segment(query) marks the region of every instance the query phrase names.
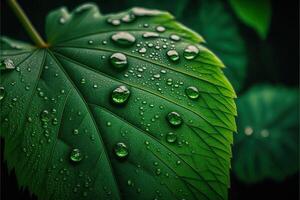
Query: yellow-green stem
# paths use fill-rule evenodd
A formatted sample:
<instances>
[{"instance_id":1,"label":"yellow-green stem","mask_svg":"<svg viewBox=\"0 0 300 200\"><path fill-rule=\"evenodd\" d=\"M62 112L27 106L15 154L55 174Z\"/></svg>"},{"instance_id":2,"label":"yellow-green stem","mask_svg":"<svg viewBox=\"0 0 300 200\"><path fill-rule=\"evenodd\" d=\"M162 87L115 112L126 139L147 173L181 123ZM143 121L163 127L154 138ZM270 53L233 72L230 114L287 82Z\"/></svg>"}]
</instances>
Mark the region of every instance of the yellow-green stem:
<instances>
[{"instance_id":1,"label":"yellow-green stem","mask_svg":"<svg viewBox=\"0 0 300 200\"><path fill-rule=\"evenodd\" d=\"M39 34L34 27L28 18L25 13L16 0L8 0L9 3L12 9L13 10L28 34L37 46L43 48L47 47L47 45Z\"/></svg>"}]
</instances>

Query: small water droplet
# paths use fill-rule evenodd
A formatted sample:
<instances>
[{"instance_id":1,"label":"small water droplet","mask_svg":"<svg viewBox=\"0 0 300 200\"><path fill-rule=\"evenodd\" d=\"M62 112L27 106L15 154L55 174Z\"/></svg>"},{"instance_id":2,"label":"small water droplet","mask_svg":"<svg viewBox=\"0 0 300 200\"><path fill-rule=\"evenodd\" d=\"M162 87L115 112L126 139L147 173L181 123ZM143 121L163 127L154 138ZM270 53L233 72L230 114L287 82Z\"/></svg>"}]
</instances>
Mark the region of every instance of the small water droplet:
<instances>
[{"instance_id":1,"label":"small water droplet","mask_svg":"<svg viewBox=\"0 0 300 200\"><path fill-rule=\"evenodd\" d=\"M167 116L167 119L170 124L174 126L180 126L182 123L182 119L180 115L181 114L177 114L179 113L172 111L174 112L170 112Z\"/></svg>"},{"instance_id":2,"label":"small water droplet","mask_svg":"<svg viewBox=\"0 0 300 200\"><path fill-rule=\"evenodd\" d=\"M43 110L40 115L41 120L44 122L48 122L49 121L51 116L48 110Z\"/></svg>"},{"instance_id":3,"label":"small water droplet","mask_svg":"<svg viewBox=\"0 0 300 200\"><path fill-rule=\"evenodd\" d=\"M172 143L174 143L177 139L177 137L175 133L171 132L170 132L166 134L166 138L167 142Z\"/></svg>"},{"instance_id":4,"label":"small water droplet","mask_svg":"<svg viewBox=\"0 0 300 200\"><path fill-rule=\"evenodd\" d=\"M187 87L185 91L187 95L190 99L197 99L199 96L199 91L196 87L192 86L188 87Z\"/></svg>"},{"instance_id":5,"label":"small water droplet","mask_svg":"<svg viewBox=\"0 0 300 200\"><path fill-rule=\"evenodd\" d=\"M117 88L113 90L112 95L111 94L113 102L118 104L122 104L126 102L130 95L130 93L129 89L125 86L121 86L117 87Z\"/></svg>"},{"instance_id":6,"label":"small water droplet","mask_svg":"<svg viewBox=\"0 0 300 200\"><path fill-rule=\"evenodd\" d=\"M74 135L78 135L79 134L79 130L78 129L74 129L73 132Z\"/></svg>"},{"instance_id":7,"label":"small water droplet","mask_svg":"<svg viewBox=\"0 0 300 200\"><path fill-rule=\"evenodd\" d=\"M80 162L83 158L83 156L79 149L73 149L71 152L70 156L70 160L74 162Z\"/></svg>"},{"instance_id":8,"label":"small water droplet","mask_svg":"<svg viewBox=\"0 0 300 200\"><path fill-rule=\"evenodd\" d=\"M136 40L134 36L131 34L127 32L120 32L113 34L111 37L112 40L117 44L124 46L130 46L134 44Z\"/></svg>"},{"instance_id":9,"label":"small water droplet","mask_svg":"<svg viewBox=\"0 0 300 200\"><path fill-rule=\"evenodd\" d=\"M175 41L179 41L181 39L178 35L172 34L171 33L170 38L171 40Z\"/></svg>"},{"instance_id":10,"label":"small water droplet","mask_svg":"<svg viewBox=\"0 0 300 200\"><path fill-rule=\"evenodd\" d=\"M125 67L126 67L128 63L126 55L125 55L122 53L115 53L110 56L110 61L113 66L118 69L125 69Z\"/></svg>"},{"instance_id":11,"label":"small water droplet","mask_svg":"<svg viewBox=\"0 0 300 200\"><path fill-rule=\"evenodd\" d=\"M136 16L154 16L160 14L161 12L157 10L151 10L143 8L137 7L136 7L132 9L132 13Z\"/></svg>"},{"instance_id":12,"label":"small water droplet","mask_svg":"<svg viewBox=\"0 0 300 200\"><path fill-rule=\"evenodd\" d=\"M178 52L174 50L169 50L167 53L168 58L172 61L174 62L179 60L180 58Z\"/></svg>"},{"instance_id":13,"label":"small water droplet","mask_svg":"<svg viewBox=\"0 0 300 200\"><path fill-rule=\"evenodd\" d=\"M114 146L114 150L115 154L118 158L123 159L127 157L129 153L128 150L127 146L124 143L120 142L118 143Z\"/></svg>"},{"instance_id":14,"label":"small water droplet","mask_svg":"<svg viewBox=\"0 0 300 200\"><path fill-rule=\"evenodd\" d=\"M195 46L194 45L190 45L186 47L183 54L185 59L190 60L194 59L199 53L199 49Z\"/></svg>"},{"instance_id":15,"label":"small water droplet","mask_svg":"<svg viewBox=\"0 0 300 200\"><path fill-rule=\"evenodd\" d=\"M165 30L165 27L161 26L157 26L156 29L157 32L165 32L166 28Z\"/></svg>"},{"instance_id":16,"label":"small water droplet","mask_svg":"<svg viewBox=\"0 0 300 200\"><path fill-rule=\"evenodd\" d=\"M121 20L126 23L128 23L133 22L136 18L134 14L130 13L131 14L125 14L127 15L123 16Z\"/></svg>"}]
</instances>

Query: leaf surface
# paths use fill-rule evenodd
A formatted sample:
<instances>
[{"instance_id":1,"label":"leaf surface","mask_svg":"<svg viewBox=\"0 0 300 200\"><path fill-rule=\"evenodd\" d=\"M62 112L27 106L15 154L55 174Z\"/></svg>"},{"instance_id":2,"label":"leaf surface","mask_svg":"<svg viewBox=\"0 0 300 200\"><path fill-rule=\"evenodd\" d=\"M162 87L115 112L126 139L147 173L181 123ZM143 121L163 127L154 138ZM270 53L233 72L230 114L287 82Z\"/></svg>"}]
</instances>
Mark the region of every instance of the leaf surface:
<instances>
[{"instance_id":1,"label":"leaf surface","mask_svg":"<svg viewBox=\"0 0 300 200\"><path fill-rule=\"evenodd\" d=\"M238 178L249 183L263 180L268 178L270 179L281 180L297 171L299 162L298 150L299 132L299 106L299 95L298 91L294 89L290 89L280 86L274 87L266 85L259 85L254 87L238 99L237 105L238 105L239 116L237 120L239 133L235 135L234 155L233 169Z\"/></svg>"},{"instance_id":2,"label":"leaf surface","mask_svg":"<svg viewBox=\"0 0 300 200\"><path fill-rule=\"evenodd\" d=\"M1 70L1 135L5 140L5 158L10 169L15 169L19 184L27 187L41 199L184 199L227 199L231 153L232 132L236 130L235 120L236 108L233 100L236 96L230 84L222 72L223 63L210 51L202 45L202 37L174 20L173 16L166 12L137 8L111 15L101 15L96 6L92 4L85 4L70 12L65 8L57 9L48 15L46 23L46 32L50 48L40 49L26 46L18 46L19 42L2 37L1 62L10 59L15 65L15 70L7 69ZM199 52L194 59L185 59L184 52L189 45L194 45ZM187 95L186 88L192 87L197 90L198 98L192 98ZM179 58L178 62L166 55L170 50L177 51ZM164 27L165 31L157 31L159 26ZM122 38L116 42L116 34ZM170 39L170 35L175 35L177 39ZM129 89L125 95L124 88Z\"/></svg>"}]
</instances>

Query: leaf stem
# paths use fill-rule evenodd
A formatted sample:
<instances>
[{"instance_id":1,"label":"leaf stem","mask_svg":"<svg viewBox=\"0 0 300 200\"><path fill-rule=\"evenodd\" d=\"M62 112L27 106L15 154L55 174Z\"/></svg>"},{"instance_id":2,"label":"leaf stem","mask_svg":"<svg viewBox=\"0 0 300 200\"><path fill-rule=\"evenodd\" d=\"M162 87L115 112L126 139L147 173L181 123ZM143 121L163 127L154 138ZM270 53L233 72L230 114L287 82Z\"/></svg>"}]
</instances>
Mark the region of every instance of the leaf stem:
<instances>
[{"instance_id":1,"label":"leaf stem","mask_svg":"<svg viewBox=\"0 0 300 200\"><path fill-rule=\"evenodd\" d=\"M28 34L37 46L43 48L48 47L48 46L44 41L30 21L26 15L24 11L20 6L16 0L8 0L9 3L12 9L13 10Z\"/></svg>"}]
</instances>

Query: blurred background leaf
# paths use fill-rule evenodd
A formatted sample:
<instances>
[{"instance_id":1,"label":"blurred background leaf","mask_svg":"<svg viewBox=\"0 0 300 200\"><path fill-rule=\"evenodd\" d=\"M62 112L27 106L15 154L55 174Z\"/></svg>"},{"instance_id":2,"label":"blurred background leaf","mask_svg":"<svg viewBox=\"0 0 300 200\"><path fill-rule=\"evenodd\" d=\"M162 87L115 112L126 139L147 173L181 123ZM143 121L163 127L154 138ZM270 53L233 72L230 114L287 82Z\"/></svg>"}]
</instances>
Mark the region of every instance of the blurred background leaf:
<instances>
[{"instance_id":1,"label":"blurred background leaf","mask_svg":"<svg viewBox=\"0 0 300 200\"><path fill-rule=\"evenodd\" d=\"M270 27L271 17L271 4L270 0L229 0L230 3L233 9L237 15L240 19L242 21L247 25L252 28L256 30L259 35L262 39L265 39L268 33L269 27Z\"/></svg>"},{"instance_id":2,"label":"blurred background leaf","mask_svg":"<svg viewBox=\"0 0 300 200\"><path fill-rule=\"evenodd\" d=\"M240 97L237 102L239 116L237 121L238 125L238 132L235 136L233 163L233 169L238 178L246 182L255 182L268 178L276 180L283 180L285 177L294 173L298 170L298 145L299 137L298 133L299 127L299 116L298 109L299 98L297 89L289 89L284 87L276 86L258 85L249 90L248 92Z\"/></svg>"}]
</instances>

